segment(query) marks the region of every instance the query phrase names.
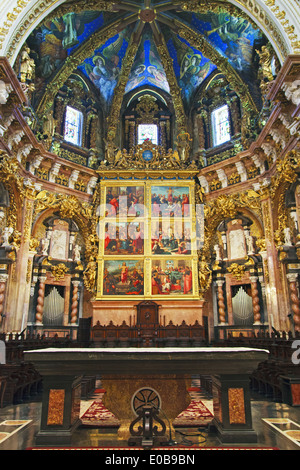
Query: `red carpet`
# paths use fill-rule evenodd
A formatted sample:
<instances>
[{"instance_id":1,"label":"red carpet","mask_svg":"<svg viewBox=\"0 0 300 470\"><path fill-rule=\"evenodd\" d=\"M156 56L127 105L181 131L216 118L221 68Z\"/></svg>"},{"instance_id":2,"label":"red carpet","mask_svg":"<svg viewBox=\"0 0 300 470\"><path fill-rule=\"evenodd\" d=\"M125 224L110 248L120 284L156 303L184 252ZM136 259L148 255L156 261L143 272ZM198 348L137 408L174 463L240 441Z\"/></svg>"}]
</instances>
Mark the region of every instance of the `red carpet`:
<instances>
[{"instance_id":1,"label":"red carpet","mask_svg":"<svg viewBox=\"0 0 300 470\"><path fill-rule=\"evenodd\" d=\"M178 415L176 419L173 422L174 428L183 427L192 427L207 426L211 422L213 418L213 414L209 411L202 401L192 400L188 408Z\"/></svg>"},{"instance_id":2,"label":"red carpet","mask_svg":"<svg viewBox=\"0 0 300 470\"><path fill-rule=\"evenodd\" d=\"M101 400L97 399L99 400L95 400L85 413L81 417L82 424L87 426L108 427L119 427L120 423L113 413L106 409Z\"/></svg>"},{"instance_id":3,"label":"red carpet","mask_svg":"<svg viewBox=\"0 0 300 470\"><path fill-rule=\"evenodd\" d=\"M213 418L211 413L201 401L196 400L192 400L188 408L178 415L178 417L173 421L173 425L175 428L184 427L192 427L207 426ZM115 427L120 427L120 422L116 416L104 406L101 400L97 398L81 417L82 424L86 426L94 426L106 428Z\"/></svg>"},{"instance_id":4,"label":"red carpet","mask_svg":"<svg viewBox=\"0 0 300 470\"><path fill-rule=\"evenodd\" d=\"M201 388L197 386L192 386L187 390L191 395L191 402L187 409L180 413L172 423L175 428L194 427L205 427L212 421L213 415L204 404L201 400ZM81 417L82 424L86 426L95 426L105 428L115 428L120 426L120 422L116 416L109 410L105 407L102 401L102 397L106 390L101 388L94 390L94 396L95 399L90 406Z\"/></svg>"}]
</instances>

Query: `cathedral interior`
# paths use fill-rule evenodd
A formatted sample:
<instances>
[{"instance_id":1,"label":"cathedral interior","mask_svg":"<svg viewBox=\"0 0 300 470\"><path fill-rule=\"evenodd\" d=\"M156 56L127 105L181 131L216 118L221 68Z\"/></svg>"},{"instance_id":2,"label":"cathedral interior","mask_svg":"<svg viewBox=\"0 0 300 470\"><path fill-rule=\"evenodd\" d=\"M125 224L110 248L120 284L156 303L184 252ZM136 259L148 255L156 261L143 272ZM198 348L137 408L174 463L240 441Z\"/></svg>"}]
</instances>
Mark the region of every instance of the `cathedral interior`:
<instances>
[{"instance_id":1,"label":"cathedral interior","mask_svg":"<svg viewBox=\"0 0 300 470\"><path fill-rule=\"evenodd\" d=\"M287 419L293 436L271 446L300 450L300 376L298 355L300 324L300 0L76 0L3 0L0 9L0 336L6 355L0 366L0 417L24 416L13 413L26 398L20 396L21 387L12 386L12 375L23 381L27 351L49 348L95 348L162 351L166 348L190 350L227 347L267 349L268 359L259 361L248 379L252 393L259 393L259 402L275 406L274 414L261 416ZM218 383L204 366L204 374L198 373L202 391L214 398ZM224 417L216 416L218 429L224 437ZM242 422L231 417L230 428ZM236 398L232 397L228 404L230 414ZM14 441L5 437L4 446ZM53 417L54 430L60 427Z\"/></svg>"}]
</instances>

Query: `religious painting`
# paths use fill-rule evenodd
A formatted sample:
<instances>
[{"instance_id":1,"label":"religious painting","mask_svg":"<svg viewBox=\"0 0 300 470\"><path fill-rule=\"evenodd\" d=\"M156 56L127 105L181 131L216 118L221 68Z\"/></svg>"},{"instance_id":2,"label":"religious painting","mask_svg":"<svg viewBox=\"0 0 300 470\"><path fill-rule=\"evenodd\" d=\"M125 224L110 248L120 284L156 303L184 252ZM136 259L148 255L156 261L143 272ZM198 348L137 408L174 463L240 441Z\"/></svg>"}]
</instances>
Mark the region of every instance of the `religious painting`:
<instances>
[{"instance_id":1,"label":"religious painting","mask_svg":"<svg viewBox=\"0 0 300 470\"><path fill-rule=\"evenodd\" d=\"M189 187L173 186L152 186L151 191L151 214L152 218L159 217L186 217L190 216L190 194Z\"/></svg>"},{"instance_id":2,"label":"religious painting","mask_svg":"<svg viewBox=\"0 0 300 470\"><path fill-rule=\"evenodd\" d=\"M142 40L127 83L125 91L127 93L140 86L148 85L152 85L161 89L169 93L170 90L167 78L162 64L156 47L154 43L153 38L149 33Z\"/></svg>"},{"instance_id":3,"label":"religious painting","mask_svg":"<svg viewBox=\"0 0 300 470\"><path fill-rule=\"evenodd\" d=\"M79 13L71 12L66 14L61 17L50 19L46 19L32 32L27 41L35 60L36 69L35 71L38 78L38 86L52 75L63 63L73 50L81 44L91 34L103 25L103 13L99 11L84 11Z\"/></svg>"},{"instance_id":4,"label":"religious painting","mask_svg":"<svg viewBox=\"0 0 300 470\"><path fill-rule=\"evenodd\" d=\"M105 224L104 243L104 255L144 255L144 222L131 221L133 222L110 222Z\"/></svg>"},{"instance_id":5,"label":"religious painting","mask_svg":"<svg viewBox=\"0 0 300 470\"><path fill-rule=\"evenodd\" d=\"M216 66L198 50L188 44L188 42L180 38L179 36L172 33L166 32L167 36L167 46L173 61L174 69L182 95L182 98L187 106L190 102L195 92L201 84L216 68Z\"/></svg>"},{"instance_id":6,"label":"religious painting","mask_svg":"<svg viewBox=\"0 0 300 470\"><path fill-rule=\"evenodd\" d=\"M231 16L225 9L216 13L209 11L203 13L191 15L194 26L200 33L205 35L210 42L214 44L221 53L227 57L233 67L239 70L249 67L252 61L254 44L258 44L262 39L262 33L257 27L255 30L248 20L244 18Z\"/></svg>"},{"instance_id":7,"label":"religious painting","mask_svg":"<svg viewBox=\"0 0 300 470\"><path fill-rule=\"evenodd\" d=\"M144 186L109 186L106 188L105 201L105 208L107 217L121 216L126 216L139 217L144 215Z\"/></svg>"},{"instance_id":8,"label":"religious painting","mask_svg":"<svg viewBox=\"0 0 300 470\"><path fill-rule=\"evenodd\" d=\"M191 223L183 220L174 220L165 219L161 220L151 220L151 253L154 255L191 255Z\"/></svg>"},{"instance_id":9,"label":"religious painting","mask_svg":"<svg viewBox=\"0 0 300 470\"><path fill-rule=\"evenodd\" d=\"M258 62L255 58L255 51L259 49L265 43L265 39L259 28L254 28L248 20L239 16L236 17L229 14L228 11L220 9L218 13L210 11L197 14L191 14L189 19L193 22L193 27L206 37L210 44L212 44L221 55L226 58L233 67L247 83L250 89L256 87L256 81Z\"/></svg>"},{"instance_id":10,"label":"religious painting","mask_svg":"<svg viewBox=\"0 0 300 470\"><path fill-rule=\"evenodd\" d=\"M87 76L88 76L93 83L99 90L101 95L107 103L111 102L115 88L118 82L122 64L122 60L126 52L130 35L131 28L126 28L115 36L107 40L100 48L95 50L93 56L85 60L83 64L78 68Z\"/></svg>"},{"instance_id":11,"label":"religious painting","mask_svg":"<svg viewBox=\"0 0 300 470\"><path fill-rule=\"evenodd\" d=\"M144 295L144 261L142 260L123 259L123 260L104 260L103 287L103 295L114 296Z\"/></svg>"},{"instance_id":12,"label":"religious painting","mask_svg":"<svg viewBox=\"0 0 300 470\"><path fill-rule=\"evenodd\" d=\"M152 260L152 268L151 279L152 295L180 296L185 295L193 295L193 283L192 260L185 260L169 259L167 260Z\"/></svg>"}]
</instances>

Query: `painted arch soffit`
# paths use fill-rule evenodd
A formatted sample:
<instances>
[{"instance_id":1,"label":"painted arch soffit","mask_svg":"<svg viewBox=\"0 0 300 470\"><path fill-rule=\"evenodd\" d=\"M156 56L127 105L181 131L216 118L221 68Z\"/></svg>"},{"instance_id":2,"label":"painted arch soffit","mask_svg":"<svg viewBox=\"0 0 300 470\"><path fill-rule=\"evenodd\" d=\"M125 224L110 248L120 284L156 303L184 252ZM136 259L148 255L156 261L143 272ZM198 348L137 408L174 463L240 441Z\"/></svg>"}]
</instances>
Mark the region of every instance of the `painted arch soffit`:
<instances>
[{"instance_id":1,"label":"painted arch soffit","mask_svg":"<svg viewBox=\"0 0 300 470\"><path fill-rule=\"evenodd\" d=\"M24 42L45 17L53 14L54 10L61 8L66 12L69 5L76 5L77 12L84 5L90 4L93 9L97 8L106 11L110 11L119 4L119 0L112 1L108 0L102 1L91 0L74 2L59 0L3 0L0 10L0 54L7 57L12 65L13 65ZM222 4L246 13L251 20L256 23L271 43L281 63L282 63L287 55L293 53L300 53L300 13L298 0L232 0L228 1L210 2L210 10L212 4ZM191 0L187 1L171 0L167 4L172 7L176 5L190 10L198 11L203 9L203 5L208 3L201 0Z\"/></svg>"}]
</instances>

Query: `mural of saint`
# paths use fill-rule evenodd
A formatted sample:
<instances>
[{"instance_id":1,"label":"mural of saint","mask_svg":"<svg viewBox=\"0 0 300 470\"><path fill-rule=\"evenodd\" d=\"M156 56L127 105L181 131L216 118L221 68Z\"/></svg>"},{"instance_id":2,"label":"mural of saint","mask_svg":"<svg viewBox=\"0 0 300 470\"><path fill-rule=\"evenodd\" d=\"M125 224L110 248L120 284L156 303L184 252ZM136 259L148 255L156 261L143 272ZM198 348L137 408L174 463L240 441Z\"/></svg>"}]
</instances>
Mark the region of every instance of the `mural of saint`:
<instances>
[{"instance_id":1,"label":"mural of saint","mask_svg":"<svg viewBox=\"0 0 300 470\"><path fill-rule=\"evenodd\" d=\"M203 56L201 52L190 46L178 36L173 34L169 36L167 43L168 49L174 63L174 68L182 94L182 96L186 104L189 104L193 95L201 84L210 74L216 67L212 63L212 62Z\"/></svg>"},{"instance_id":2,"label":"mural of saint","mask_svg":"<svg viewBox=\"0 0 300 470\"><path fill-rule=\"evenodd\" d=\"M167 78L156 48L153 42L153 37L146 35L140 46L125 90L126 93L139 86L146 85L152 85L162 89L169 93L170 90Z\"/></svg>"},{"instance_id":3,"label":"mural of saint","mask_svg":"<svg viewBox=\"0 0 300 470\"><path fill-rule=\"evenodd\" d=\"M81 13L70 12L61 17L50 20L46 20L32 33L28 39L28 44L31 50L36 53L35 62L36 60L36 73L39 78L47 79L60 67L69 54L69 49L76 47L85 39L86 35L103 24L103 14L99 11L85 11Z\"/></svg>"},{"instance_id":4,"label":"mural of saint","mask_svg":"<svg viewBox=\"0 0 300 470\"><path fill-rule=\"evenodd\" d=\"M85 73L99 90L106 103L110 103L112 99L115 88L118 82L123 58L126 52L130 33L130 29L126 28L114 37L109 39L103 46L95 50L94 55L85 61L79 68L84 73Z\"/></svg>"}]
</instances>

